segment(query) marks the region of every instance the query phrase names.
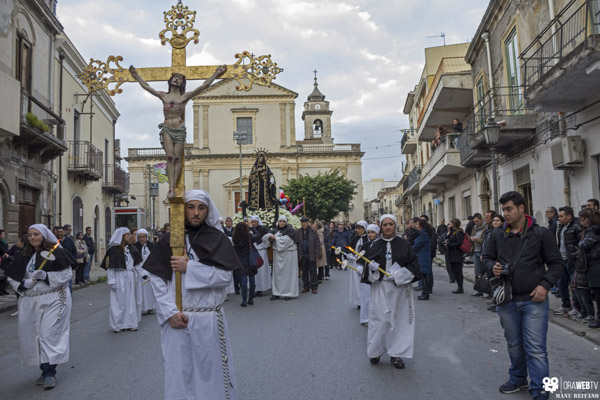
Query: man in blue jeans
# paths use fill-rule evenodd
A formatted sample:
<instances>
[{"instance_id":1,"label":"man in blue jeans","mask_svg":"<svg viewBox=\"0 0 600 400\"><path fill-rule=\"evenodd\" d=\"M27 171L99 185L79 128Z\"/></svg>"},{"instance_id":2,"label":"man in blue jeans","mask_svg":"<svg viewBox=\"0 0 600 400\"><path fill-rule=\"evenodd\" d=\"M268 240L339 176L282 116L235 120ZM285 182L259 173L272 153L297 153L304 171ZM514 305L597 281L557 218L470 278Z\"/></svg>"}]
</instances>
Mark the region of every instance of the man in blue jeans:
<instances>
[{"instance_id":1,"label":"man in blue jeans","mask_svg":"<svg viewBox=\"0 0 600 400\"><path fill-rule=\"evenodd\" d=\"M88 248L89 257L84 267L84 278L86 282L90 280L90 271L94 256L95 250L95 244L93 239L91 235L92 231L91 227L87 226L85 230L85 234L84 234L83 238Z\"/></svg>"},{"instance_id":2,"label":"man in blue jeans","mask_svg":"<svg viewBox=\"0 0 600 400\"><path fill-rule=\"evenodd\" d=\"M511 279L512 299L508 304L496 307L504 332L511 364L509 371L509 380L498 389L503 393L514 393L528 388L532 399L545 400L549 398L549 394L543 390L543 379L549 376L549 367L546 346L549 310L548 292L562 275L565 266L554 238L548 229L538 226L534 218L525 213L525 199L519 192L511 191L502 195L500 201L506 222L502 229L494 229L483 253L483 265L488 270L492 270L494 275Z\"/></svg>"}]
</instances>

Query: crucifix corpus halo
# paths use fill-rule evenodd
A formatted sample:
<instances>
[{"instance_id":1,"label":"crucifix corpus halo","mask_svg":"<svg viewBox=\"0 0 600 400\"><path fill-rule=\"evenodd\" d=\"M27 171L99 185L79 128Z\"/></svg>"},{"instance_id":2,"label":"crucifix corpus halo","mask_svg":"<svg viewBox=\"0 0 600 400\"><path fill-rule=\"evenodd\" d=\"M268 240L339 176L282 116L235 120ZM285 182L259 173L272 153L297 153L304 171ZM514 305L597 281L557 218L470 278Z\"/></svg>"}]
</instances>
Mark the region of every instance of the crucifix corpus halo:
<instances>
[{"instance_id":1,"label":"crucifix corpus halo","mask_svg":"<svg viewBox=\"0 0 600 400\"><path fill-rule=\"evenodd\" d=\"M109 56L106 62L92 59L79 76L90 92L104 90L111 96L123 92L120 87L123 83L137 81L147 91L160 98L163 103L164 121L161 127L161 141L167 155L167 168L169 183L168 199L171 206L170 219L171 232L170 237L170 245L174 255L183 255L185 242L185 221L183 196L185 192L184 158L185 135L184 116L185 104L205 89L217 78L238 80L237 90L249 91L253 85L268 86L284 70L271 60L271 55L256 56L247 51L235 54L236 61L233 65L211 66L186 66L186 47L189 42L198 43L200 33L194 26L196 11L192 11L179 0L177 4L164 13L165 28L158 34L162 45L169 43L173 49L171 67L123 68L119 63L124 60L122 56ZM169 81L169 92L157 92L146 83L153 81ZM189 92L185 92L185 80L206 80L201 86ZM181 274L176 272L176 298L177 306L181 311Z\"/></svg>"}]
</instances>

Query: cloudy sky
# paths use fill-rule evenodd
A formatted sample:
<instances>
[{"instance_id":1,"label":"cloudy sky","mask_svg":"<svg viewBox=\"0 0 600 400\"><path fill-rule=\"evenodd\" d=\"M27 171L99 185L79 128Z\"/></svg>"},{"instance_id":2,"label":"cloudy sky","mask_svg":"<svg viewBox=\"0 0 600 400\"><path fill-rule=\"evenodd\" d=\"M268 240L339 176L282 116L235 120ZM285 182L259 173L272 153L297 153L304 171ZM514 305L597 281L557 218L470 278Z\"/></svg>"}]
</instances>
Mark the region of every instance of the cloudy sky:
<instances>
[{"instance_id":1,"label":"cloudy sky","mask_svg":"<svg viewBox=\"0 0 600 400\"><path fill-rule=\"evenodd\" d=\"M299 93L296 103L296 135L303 135L301 112L305 100L312 89L314 68L318 70L319 88L326 96L332 110L332 134L336 143L361 143L363 151L363 180L378 178L396 181L401 175L400 130L408 127L408 121L402 112L407 93L414 88L422 71L424 60L424 48L443 45L442 37L427 38L445 32L447 44L470 41L489 2L482 0L241 0L187 0L182 3L197 11L195 28L200 31L200 43L187 46L187 65L203 65L234 64L234 53L246 50L259 54L269 54L285 71L276 78L276 83ZM67 34L86 60L92 58L104 60L110 55L124 55L123 66L170 66L170 46L161 46L157 33L164 29L163 14L178 0L59 0L57 12ZM123 155L129 143L134 147L160 147L156 125L156 101L136 85L123 85L124 93L113 97L121 114L117 127L117 137L121 139ZM186 114L190 126L192 113L191 108Z\"/></svg>"}]
</instances>

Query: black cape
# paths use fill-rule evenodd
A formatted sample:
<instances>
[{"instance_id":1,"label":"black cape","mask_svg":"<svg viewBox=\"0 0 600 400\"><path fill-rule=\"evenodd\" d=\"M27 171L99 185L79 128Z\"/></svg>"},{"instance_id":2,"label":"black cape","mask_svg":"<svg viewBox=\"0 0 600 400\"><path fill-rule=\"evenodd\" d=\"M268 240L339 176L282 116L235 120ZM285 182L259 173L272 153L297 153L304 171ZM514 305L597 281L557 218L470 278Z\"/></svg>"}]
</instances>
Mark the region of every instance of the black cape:
<instances>
[{"instance_id":1,"label":"black cape","mask_svg":"<svg viewBox=\"0 0 600 400\"><path fill-rule=\"evenodd\" d=\"M201 263L225 270L234 271L243 268L230 240L223 232L211 226L203 224L198 231L189 232L189 239L192 240L191 247L199 258ZM172 251L170 247L170 234L166 234L161 239L150 254L143 265L142 268L166 281L170 281L172 277L171 261Z\"/></svg>"},{"instance_id":2,"label":"black cape","mask_svg":"<svg viewBox=\"0 0 600 400\"><path fill-rule=\"evenodd\" d=\"M391 240L392 259L392 263L397 262L400 266L408 269L414 276L414 277L411 283L422 279L421 273L418 263L418 258L412 247L408 241L397 236ZM387 241L380 239L375 241L365 255L369 260L377 262L383 270L386 270L386 265ZM363 271L363 275L361 279L362 284L363 283L371 284L368 278L371 271L367 266ZM379 280L382 280L384 275L380 273Z\"/></svg>"},{"instance_id":3,"label":"black cape","mask_svg":"<svg viewBox=\"0 0 600 400\"><path fill-rule=\"evenodd\" d=\"M137 242L136 241L133 245L138 251L140 254L141 256L142 252L142 247L141 243ZM151 252L154 248L156 246L154 243L150 242L146 242L146 245L149 251Z\"/></svg>"},{"instance_id":4,"label":"black cape","mask_svg":"<svg viewBox=\"0 0 600 400\"><path fill-rule=\"evenodd\" d=\"M114 246L109 249L102 262L100 267L106 270L109 268L112 269L126 269L125 254L120 251L119 246ZM141 254L134 245L128 245L129 252L133 259L135 265L141 263L143 260Z\"/></svg>"},{"instance_id":5,"label":"black cape","mask_svg":"<svg viewBox=\"0 0 600 400\"><path fill-rule=\"evenodd\" d=\"M52 254L55 258L55 260L48 260L44 266L43 270L47 272L57 272L71 267L74 261L71 255L66 252L63 248L57 247ZM6 275L14 280L19 282L24 279L27 266L31 258L31 255L25 257L21 251L15 258L13 262L6 268ZM38 253L35 264L36 270L40 266L44 259Z\"/></svg>"},{"instance_id":6,"label":"black cape","mask_svg":"<svg viewBox=\"0 0 600 400\"><path fill-rule=\"evenodd\" d=\"M286 235L289 236L298 246L301 242L301 238L297 237L296 234L296 230L289 224L288 223L285 227L281 228L278 226L271 232L274 234L280 231L282 235Z\"/></svg>"}]
</instances>

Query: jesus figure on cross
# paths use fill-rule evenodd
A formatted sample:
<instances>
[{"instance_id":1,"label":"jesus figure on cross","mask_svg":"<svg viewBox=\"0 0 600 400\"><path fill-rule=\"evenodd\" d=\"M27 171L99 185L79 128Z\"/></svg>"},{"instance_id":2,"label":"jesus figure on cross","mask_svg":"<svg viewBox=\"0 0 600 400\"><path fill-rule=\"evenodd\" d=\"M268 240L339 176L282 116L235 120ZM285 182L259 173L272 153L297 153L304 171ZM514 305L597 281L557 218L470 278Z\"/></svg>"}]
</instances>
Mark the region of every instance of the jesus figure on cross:
<instances>
[{"instance_id":1,"label":"jesus figure on cross","mask_svg":"<svg viewBox=\"0 0 600 400\"><path fill-rule=\"evenodd\" d=\"M222 65L216 69L212 76L205 80L203 84L197 88L189 92L185 92L185 88L186 80L184 74L174 73L168 81L169 88L169 92L161 92L154 89L140 76L134 66L130 66L129 70L132 76L138 81L142 88L160 99L163 103L164 118L164 123L159 124L160 134L160 140L167 157L167 175L169 183L169 190L166 198L170 199L175 196L175 189L182 167L182 154L186 141L186 130L183 118L185 107L188 101L198 95L214 82L213 81L225 73L227 69L226 65Z\"/></svg>"}]
</instances>

